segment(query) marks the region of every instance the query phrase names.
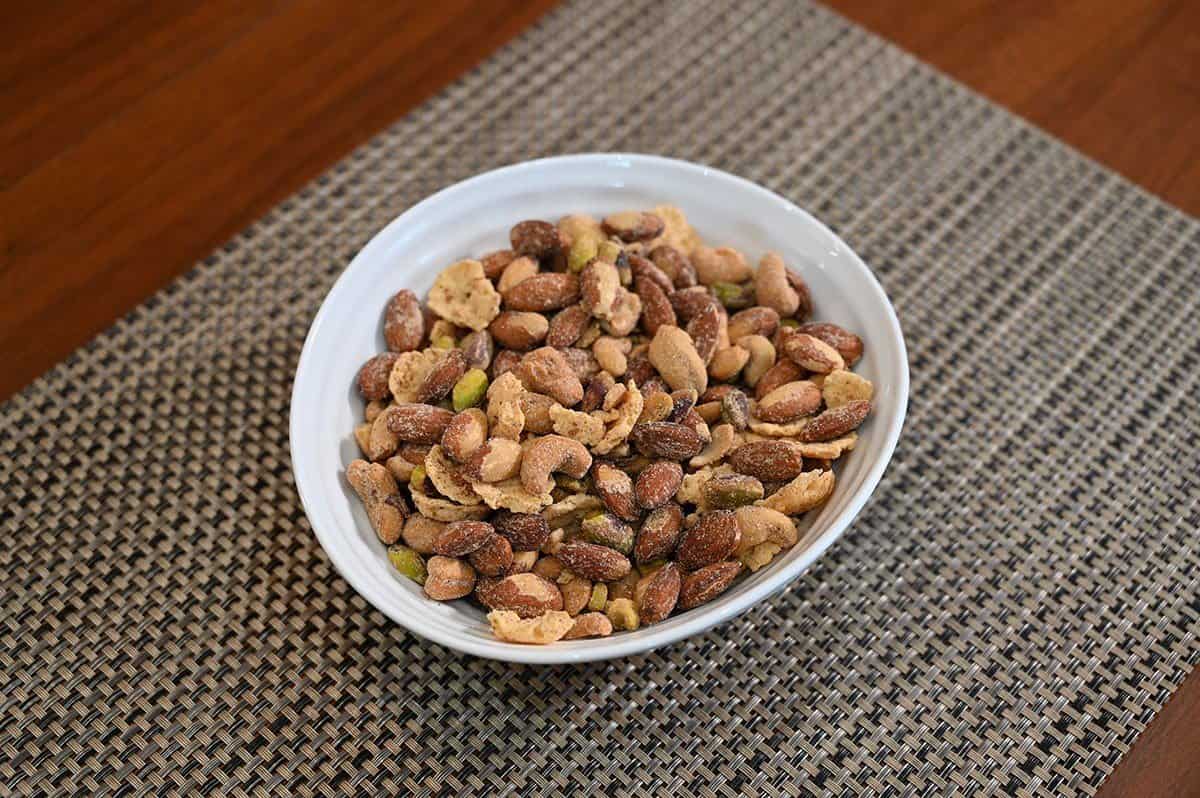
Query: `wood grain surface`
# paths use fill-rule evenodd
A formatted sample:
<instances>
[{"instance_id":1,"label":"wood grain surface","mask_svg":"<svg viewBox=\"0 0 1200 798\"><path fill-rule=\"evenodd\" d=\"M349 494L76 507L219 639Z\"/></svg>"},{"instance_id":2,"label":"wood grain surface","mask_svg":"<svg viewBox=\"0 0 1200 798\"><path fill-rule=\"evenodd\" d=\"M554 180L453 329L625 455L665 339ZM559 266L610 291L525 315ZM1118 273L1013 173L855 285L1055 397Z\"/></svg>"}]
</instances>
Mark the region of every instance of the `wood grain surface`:
<instances>
[{"instance_id":1,"label":"wood grain surface","mask_svg":"<svg viewBox=\"0 0 1200 798\"><path fill-rule=\"evenodd\" d=\"M352 0L159 0L48 0L38 3L19 0L4 7L5 48L0 51L0 356L0 399L13 393L380 129L466 70L554 5L553 0ZM1200 3L1188 0L831 0L833 8L909 50L1192 214L1200 214ZM1101 793L1106 796L1200 796L1200 675L1193 674L1122 762Z\"/></svg>"}]
</instances>

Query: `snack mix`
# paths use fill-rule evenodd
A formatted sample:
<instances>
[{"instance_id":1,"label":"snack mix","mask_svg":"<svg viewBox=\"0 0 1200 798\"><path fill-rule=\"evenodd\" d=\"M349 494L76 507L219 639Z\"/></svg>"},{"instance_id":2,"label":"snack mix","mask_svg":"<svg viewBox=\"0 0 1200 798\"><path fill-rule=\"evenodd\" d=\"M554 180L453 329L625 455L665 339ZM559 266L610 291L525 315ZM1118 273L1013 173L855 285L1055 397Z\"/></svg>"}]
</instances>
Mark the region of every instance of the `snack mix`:
<instances>
[{"instance_id":1,"label":"snack mix","mask_svg":"<svg viewBox=\"0 0 1200 798\"><path fill-rule=\"evenodd\" d=\"M510 231L511 248L451 264L435 281L424 307L412 291L402 290L387 303L382 324L387 349L362 365L356 383L365 402L364 421L353 431L362 454L345 471L394 567L437 602L471 597L484 606L494 635L507 642L540 644L633 630L698 606L725 592L743 572L761 569L799 540L796 518L826 502L835 487L834 461L855 446L856 430L870 412L873 384L849 370L864 353L861 338L831 322L812 322L812 299L805 281L775 253L766 253L755 267L736 249L705 245L676 207L614 213L601 221L582 215L519 222Z\"/></svg>"}]
</instances>

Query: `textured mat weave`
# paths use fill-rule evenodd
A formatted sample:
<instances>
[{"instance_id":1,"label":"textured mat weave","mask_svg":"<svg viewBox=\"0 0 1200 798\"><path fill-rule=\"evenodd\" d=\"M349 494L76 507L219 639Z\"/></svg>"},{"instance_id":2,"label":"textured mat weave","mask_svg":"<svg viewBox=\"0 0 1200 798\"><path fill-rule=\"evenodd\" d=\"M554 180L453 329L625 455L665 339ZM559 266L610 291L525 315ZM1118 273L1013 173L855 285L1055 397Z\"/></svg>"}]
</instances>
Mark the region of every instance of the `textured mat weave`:
<instances>
[{"instance_id":1,"label":"textured mat weave","mask_svg":"<svg viewBox=\"0 0 1200 798\"><path fill-rule=\"evenodd\" d=\"M1200 657L1197 591L1200 574L1200 225L824 10L788 0L753 4L728 17L725 3L634 3L574 2L356 153L0 410L0 565L0 782L14 793L328 794L371 789L399 794L594 795L1090 794ZM289 472L286 430L291 377L309 321L340 268L389 219L435 189L479 171L538 155L579 150L653 151L711 163L765 184L829 221L874 268L895 302L909 339L914 385L907 430L882 485L853 529L785 594L705 636L641 658L583 668L536 670L462 658L409 635L366 606L333 571L307 526Z\"/></svg>"}]
</instances>

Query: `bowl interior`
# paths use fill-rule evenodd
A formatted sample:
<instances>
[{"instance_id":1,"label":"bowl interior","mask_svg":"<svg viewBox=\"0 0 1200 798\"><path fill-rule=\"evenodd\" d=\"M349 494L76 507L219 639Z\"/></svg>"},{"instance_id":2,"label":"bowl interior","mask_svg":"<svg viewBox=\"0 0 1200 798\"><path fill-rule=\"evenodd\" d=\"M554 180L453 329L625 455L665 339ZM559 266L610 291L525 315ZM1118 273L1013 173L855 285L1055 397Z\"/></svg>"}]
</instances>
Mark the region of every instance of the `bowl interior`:
<instances>
[{"instance_id":1,"label":"bowl interior","mask_svg":"<svg viewBox=\"0 0 1200 798\"><path fill-rule=\"evenodd\" d=\"M688 163L647 156L592 155L555 158L509 167L457 184L420 203L380 232L356 257L329 294L310 330L297 372L292 403L292 456L298 489L314 530L339 571L360 593L391 618L423 636L472 654L510 660L547 663L591 660L643 651L703 630L782 588L836 539L872 491L894 447L907 401L908 373L903 341L891 306L867 268L838 238L807 214L776 195L734 176ZM827 503L804 519L797 545L711 603L648 628L602 640L573 641L546 647L519 646L494 640L482 612L465 602L437 603L424 598L418 586L394 572L343 472L347 464L360 455L351 432L361 420L362 402L352 385L360 363L384 349L380 317L389 296L407 286L423 298L440 270L456 260L508 247L507 232L516 221L532 218L556 219L568 213L604 214L625 208L647 208L663 204L678 205L707 243L737 247L754 261L771 249L804 275L812 290L818 319L833 321L863 336L866 352L855 370L876 384L875 412L859 432L859 446L840 460L836 491Z\"/></svg>"}]
</instances>

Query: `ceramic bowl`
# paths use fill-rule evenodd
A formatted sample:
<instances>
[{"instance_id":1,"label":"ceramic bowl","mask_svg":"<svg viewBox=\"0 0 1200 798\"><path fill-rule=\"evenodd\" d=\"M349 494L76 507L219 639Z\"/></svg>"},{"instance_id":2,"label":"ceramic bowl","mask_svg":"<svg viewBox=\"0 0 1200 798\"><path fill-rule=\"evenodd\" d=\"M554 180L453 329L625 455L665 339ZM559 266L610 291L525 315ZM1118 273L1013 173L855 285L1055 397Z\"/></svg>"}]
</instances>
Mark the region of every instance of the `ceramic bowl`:
<instances>
[{"instance_id":1,"label":"ceramic bowl","mask_svg":"<svg viewBox=\"0 0 1200 798\"><path fill-rule=\"evenodd\" d=\"M352 587L388 617L424 638L472 655L524 663L573 663L632 655L699 634L780 591L817 559L847 528L875 488L893 452L904 420L909 384L905 345L898 320L886 295L864 262L823 224L787 200L744 179L704 166L660 157L620 154L588 154L548 158L497 169L451 186L418 203L384 228L359 252L332 288L311 325L295 376L290 422L291 456L297 487L311 525L333 564ZM711 602L636 631L543 646L511 644L494 639L483 612L466 601L438 603L424 597L419 586L394 572L343 472L359 454L351 432L362 417L362 401L353 386L359 364L384 349L380 318L389 296L405 287L424 297L440 269L459 259L507 247L509 227L521 219L555 219L572 212L599 216L621 209L651 207L662 204L678 205L706 242L738 248L755 262L768 249L779 252L787 264L801 272L811 288L818 318L833 321L861 335L866 353L854 369L876 385L873 414L859 431L859 445L839 461L837 487L828 502L802 519L800 543Z\"/></svg>"}]
</instances>

